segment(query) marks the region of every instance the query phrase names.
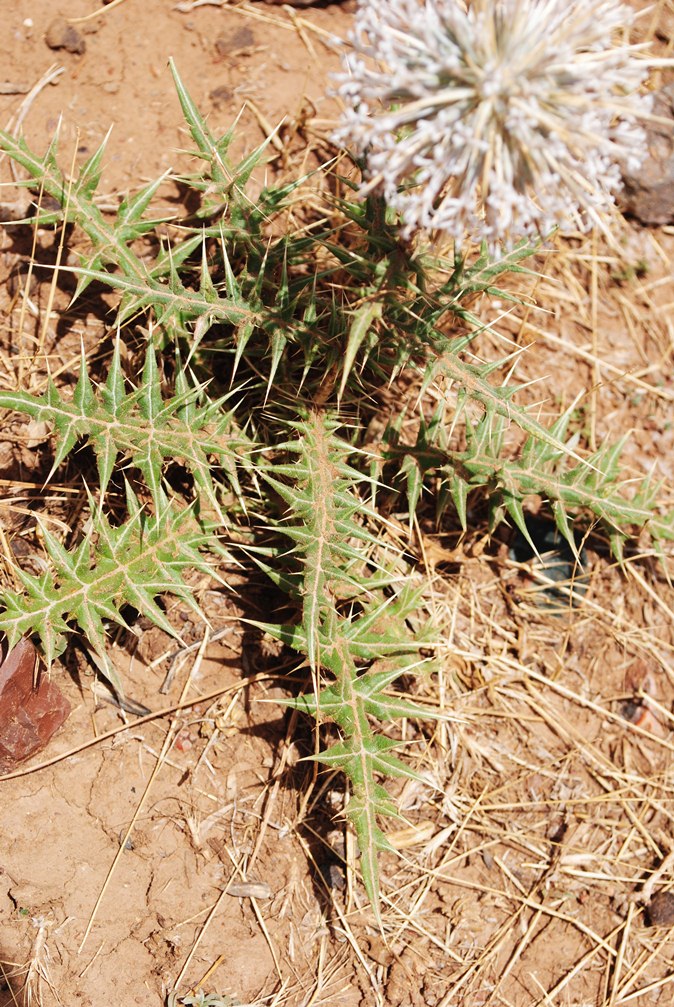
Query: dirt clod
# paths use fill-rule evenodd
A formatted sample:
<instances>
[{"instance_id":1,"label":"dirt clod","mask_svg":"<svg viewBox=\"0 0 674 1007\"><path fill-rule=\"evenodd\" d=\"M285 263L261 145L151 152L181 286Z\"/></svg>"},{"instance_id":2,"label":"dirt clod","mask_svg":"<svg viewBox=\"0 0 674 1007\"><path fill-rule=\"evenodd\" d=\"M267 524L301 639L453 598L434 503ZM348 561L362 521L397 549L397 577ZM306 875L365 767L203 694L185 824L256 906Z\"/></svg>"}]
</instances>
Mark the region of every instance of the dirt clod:
<instances>
[{"instance_id":1,"label":"dirt clod","mask_svg":"<svg viewBox=\"0 0 674 1007\"><path fill-rule=\"evenodd\" d=\"M233 96L233 92L225 84L214 89L209 94L209 98L217 109L222 106L226 106Z\"/></svg>"},{"instance_id":2,"label":"dirt clod","mask_svg":"<svg viewBox=\"0 0 674 1007\"><path fill-rule=\"evenodd\" d=\"M219 36L215 42L215 48L218 56L225 58L229 53L249 48L256 44L255 36L252 30L247 26L243 26L228 34Z\"/></svg>"},{"instance_id":3,"label":"dirt clod","mask_svg":"<svg viewBox=\"0 0 674 1007\"><path fill-rule=\"evenodd\" d=\"M45 36L45 41L48 47L54 50L64 49L68 52L80 55L84 54L86 50L86 43L78 31L62 17L58 16L49 24Z\"/></svg>"}]
</instances>

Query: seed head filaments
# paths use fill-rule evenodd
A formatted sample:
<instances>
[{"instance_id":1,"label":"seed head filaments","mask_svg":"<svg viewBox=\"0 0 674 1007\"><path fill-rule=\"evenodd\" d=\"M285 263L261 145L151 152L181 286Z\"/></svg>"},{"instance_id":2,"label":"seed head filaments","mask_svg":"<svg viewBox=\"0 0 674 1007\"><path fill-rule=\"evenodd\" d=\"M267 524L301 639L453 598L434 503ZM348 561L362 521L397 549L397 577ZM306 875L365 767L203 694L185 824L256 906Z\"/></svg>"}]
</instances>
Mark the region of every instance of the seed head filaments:
<instances>
[{"instance_id":1,"label":"seed head filaments","mask_svg":"<svg viewBox=\"0 0 674 1007\"><path fill-rule=\"evenodd\" d=\"M347 105L338 140L354 147L365 162L365 191L379 190L400 214L405 231L440 229L460 241L467 237L487 240L491 246L546 233L559 224L584 229L600 220L621 187L621 164L637 168L645 155L645 138L639 120L649 113L650 98L640 92L650 62L641 55L642 46L625 43L622 32L633 20L633 11L617 0L475 0L467 6L457 0L361 0L338 91Z\"/></svg>"}]
</instances>

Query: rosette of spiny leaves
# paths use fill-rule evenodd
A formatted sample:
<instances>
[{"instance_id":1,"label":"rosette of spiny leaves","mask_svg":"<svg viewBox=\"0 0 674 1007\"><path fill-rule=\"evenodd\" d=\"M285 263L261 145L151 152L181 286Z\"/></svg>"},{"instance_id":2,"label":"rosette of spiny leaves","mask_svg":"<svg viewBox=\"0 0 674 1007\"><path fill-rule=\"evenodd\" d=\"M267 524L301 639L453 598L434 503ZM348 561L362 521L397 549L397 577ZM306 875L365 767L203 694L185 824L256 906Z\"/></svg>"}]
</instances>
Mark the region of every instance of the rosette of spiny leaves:
<instances>
[{"instance_id":1,"label":"rosette of spiny leaves","mask_svg":"<svg viewBox=\"0 0 674 1007\"><path fill-rule=\"evenodd\" d=\"M115 213L101 212L96 195L102 173L106 140L70 180L58 165L56 137L43 157L35 154L24 140L0 130L0 148L30 176L24 185L55 200L59 208L47 212L37 205L35 219L42 226L72 224L83 230L91 249L79 253L80 265L59 268L74 271L79 279L74 300L94 281L115 289L120 295L115 321L118 326L145 315L161 340L175 342L196 368L203 359L203 370L212 374L213 356L232 355L234 373L247 352L256 362L268 355L266 388L270 388L280 361L288 345L299 345L310 360L316 356L310 334L319 312L310 293L312 279L291 282L292 267L302 266L317 242L313 234L283 234L277 218L304 177L287 184L271 184L261 189L250 181L254 169L264 164L269 138L237 163L229 156L236 125L219 138L209 130L171 61L178 97L195 146L192 152L200 170L176 179L200 198L196 212L180 220L151 210L164 183L175 178L168 172L122 201ZM212 330L207 360L198 351L205 337Z\"/></svg>"},{"instance_id":2,"label":"rosette of spiny leaves","mask_svg":"<svg viewBox=\"0 0 674 1007\"><path fill-rule=\"evenodd\" d=\"M293 547L279 546L267 571L300 602L301 616L298 624L260 624L262 628L306 656L316 684L313 692L289 703L320 721L327 718L338 725L342 738L316 756L321 762L345 773L352 789L347 811L358 838L364 884L378 920L380 916L378 852L391 849L378 819L397 815L395 805L379 780L387 776L419 777L395 752L399 744L377 731L377 723L385 725L400 717L433 718L438 713L389 690L399 676L425 665L418 652L432 644L432 629L411 631L407 620L419 617L420 589L399 568L400 558L373 529L381 522L360 496L363 489L371 490L369 480L348 462L354 449L337 436L334 423L314 414L296 427L296 437L279 446L275 453L279 460L262 468L265 481L287 506L276 528Z\"/></svg>"}]
</instances>

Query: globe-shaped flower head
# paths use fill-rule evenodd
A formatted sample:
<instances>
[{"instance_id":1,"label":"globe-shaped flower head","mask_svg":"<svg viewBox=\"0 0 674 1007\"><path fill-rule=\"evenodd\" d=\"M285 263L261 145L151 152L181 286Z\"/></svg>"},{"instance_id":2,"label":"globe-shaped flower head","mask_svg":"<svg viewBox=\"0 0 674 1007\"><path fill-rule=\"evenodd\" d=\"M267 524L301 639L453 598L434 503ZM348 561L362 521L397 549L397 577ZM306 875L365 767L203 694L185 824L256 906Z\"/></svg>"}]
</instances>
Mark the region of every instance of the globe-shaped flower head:
<instances>
[{"instance_id":1,"label":"globe-shaped flower head","mask_svg":"<svg viewBox=\"0 0 674 1007\"><path fill-rule=\"evenodd\" d=\"M467 5L457 0L361 0L339 89L347 107L338 139L355 148L365 161L365 191L379 190L400 213L407 234L419 228L446 231L460 242L465 238L486 239L491 246L548 232L557 224L583 228L599 222L621 186L620 164L637 167L645 154L645 137L638 121L649 113L649 98L638 92L649 67L638 46L627 44L621 31L632 21L632 10L616 0L473 0Z\"/></svg>"}]
</instances>

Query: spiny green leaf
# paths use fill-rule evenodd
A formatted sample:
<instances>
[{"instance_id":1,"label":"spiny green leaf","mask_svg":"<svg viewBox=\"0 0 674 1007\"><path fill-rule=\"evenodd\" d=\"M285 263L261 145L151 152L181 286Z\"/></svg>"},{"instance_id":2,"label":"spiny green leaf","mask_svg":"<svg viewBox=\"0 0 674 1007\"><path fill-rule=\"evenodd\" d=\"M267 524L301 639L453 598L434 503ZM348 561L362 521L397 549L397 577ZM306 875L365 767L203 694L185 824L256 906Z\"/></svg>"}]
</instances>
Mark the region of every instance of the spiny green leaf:
<instances>
[{"instance_id":1,"label":"spiny green leaf","mask_svg":"<svg viewBox=\"0 0 674 1007\"><path fill-rule=\"evenodd\" d=\"M141 384L127 393L124 386L119 350L117 346L105 385L96 394L86 373L84 360L73 399L65 399L51 382L45 395L33 395L27 392L0 392L0 408L13 409L54 426L56 433L56 461L61 462L81 437L89 440L96 454L102 492L106 488L117 458L122 455L125 460L140 469L158 508L162 497L163 466L178 459L192 474L198 496L224 520L212 474L215 463L238 495L240 489L236 472L249 442L237 429L232 412L224 410L225 400L202 400L201 389L187 387L183 380L180 394L163 399L154 348L147 349Z\"/></svg>"},{"instance_id":2,"label":"spiny green leaf","mask_svg":"<svg viewBox=\"0 0 674 1007\"><path fill-rule=\"evenodd\" d=\"M167 502L156 515L147 515L136 500L129 520L115 528L91 499L92 515L90 530L73 552L68 552L54 535L43 527L43 538L50 563L48 571L38 577L23 571L17 572L24 587L23 595L9 589L0 590L0 629L7 634L10 647L27 634L38 633L48 664L62 653L73 626L77 625L84 633L116 688L122 688L109 657L105 624L108 620L125 626L120 610L126 603L136 606L169 634L179 636L154 600L167 590L196 607L192 594L183 579L185 572L196 569L208 572L211 566L202 553L215 545L214 535L197 523L191 510L179 510Z\"/></svg>"},{"instance_id":3,"label":"spiny green leaf","mask_svg":"<svg viewBox=\"0 0 674 1007\"><path fill-rule=\"evenodd\" d=\"M347 381L359 350L375 320L381 318L383 311L383 305L379 302L374 302L364 305L356 311L348 333L346 351L342 368L342 376L339 391L339 399L343 396Z\"/></svg>"},{"instance_id":4,"label":"spiny green leaf","mask_svg":"<svg viewBox=\"0 0 674 1007\"><path fill-rule=\"evenodd\" d=\"M398 744L375 733L371 721L375 718L425 717L429 710L387 690L397 677L419 667L418 650L431 635L411 635L404 620L420 603L419 591L406 586L396 594L391 592L398 576L386 570L386 548L372 531L364 526L364 519L377 520L359 492L361 487L370 495L370 481L349 462L354 449L337 437L333 422L315 414L296 426L297 437L276 446L281 460L262 472L267 483L288 508L276 526L294 545L284 556L297 562L289 583L302 600L302 625L255 624L306 656L316 675L331 673L333 680L323 684L318 692L289 701L288 705L312 714L318 721L329 717L339 726L343 739L317 755L318 760L345 773L353 790L347 809L358 838L363 880L377 920L381 926L378 853L389 846L376 819L397 813L378 777L383 776L419 777L393 750ZM346 588L352 610L339 608ZM384 654L392 657L385 667L379 661ZM276 572L275 583L284 583Z\"/></svg>"}]
</instances>

